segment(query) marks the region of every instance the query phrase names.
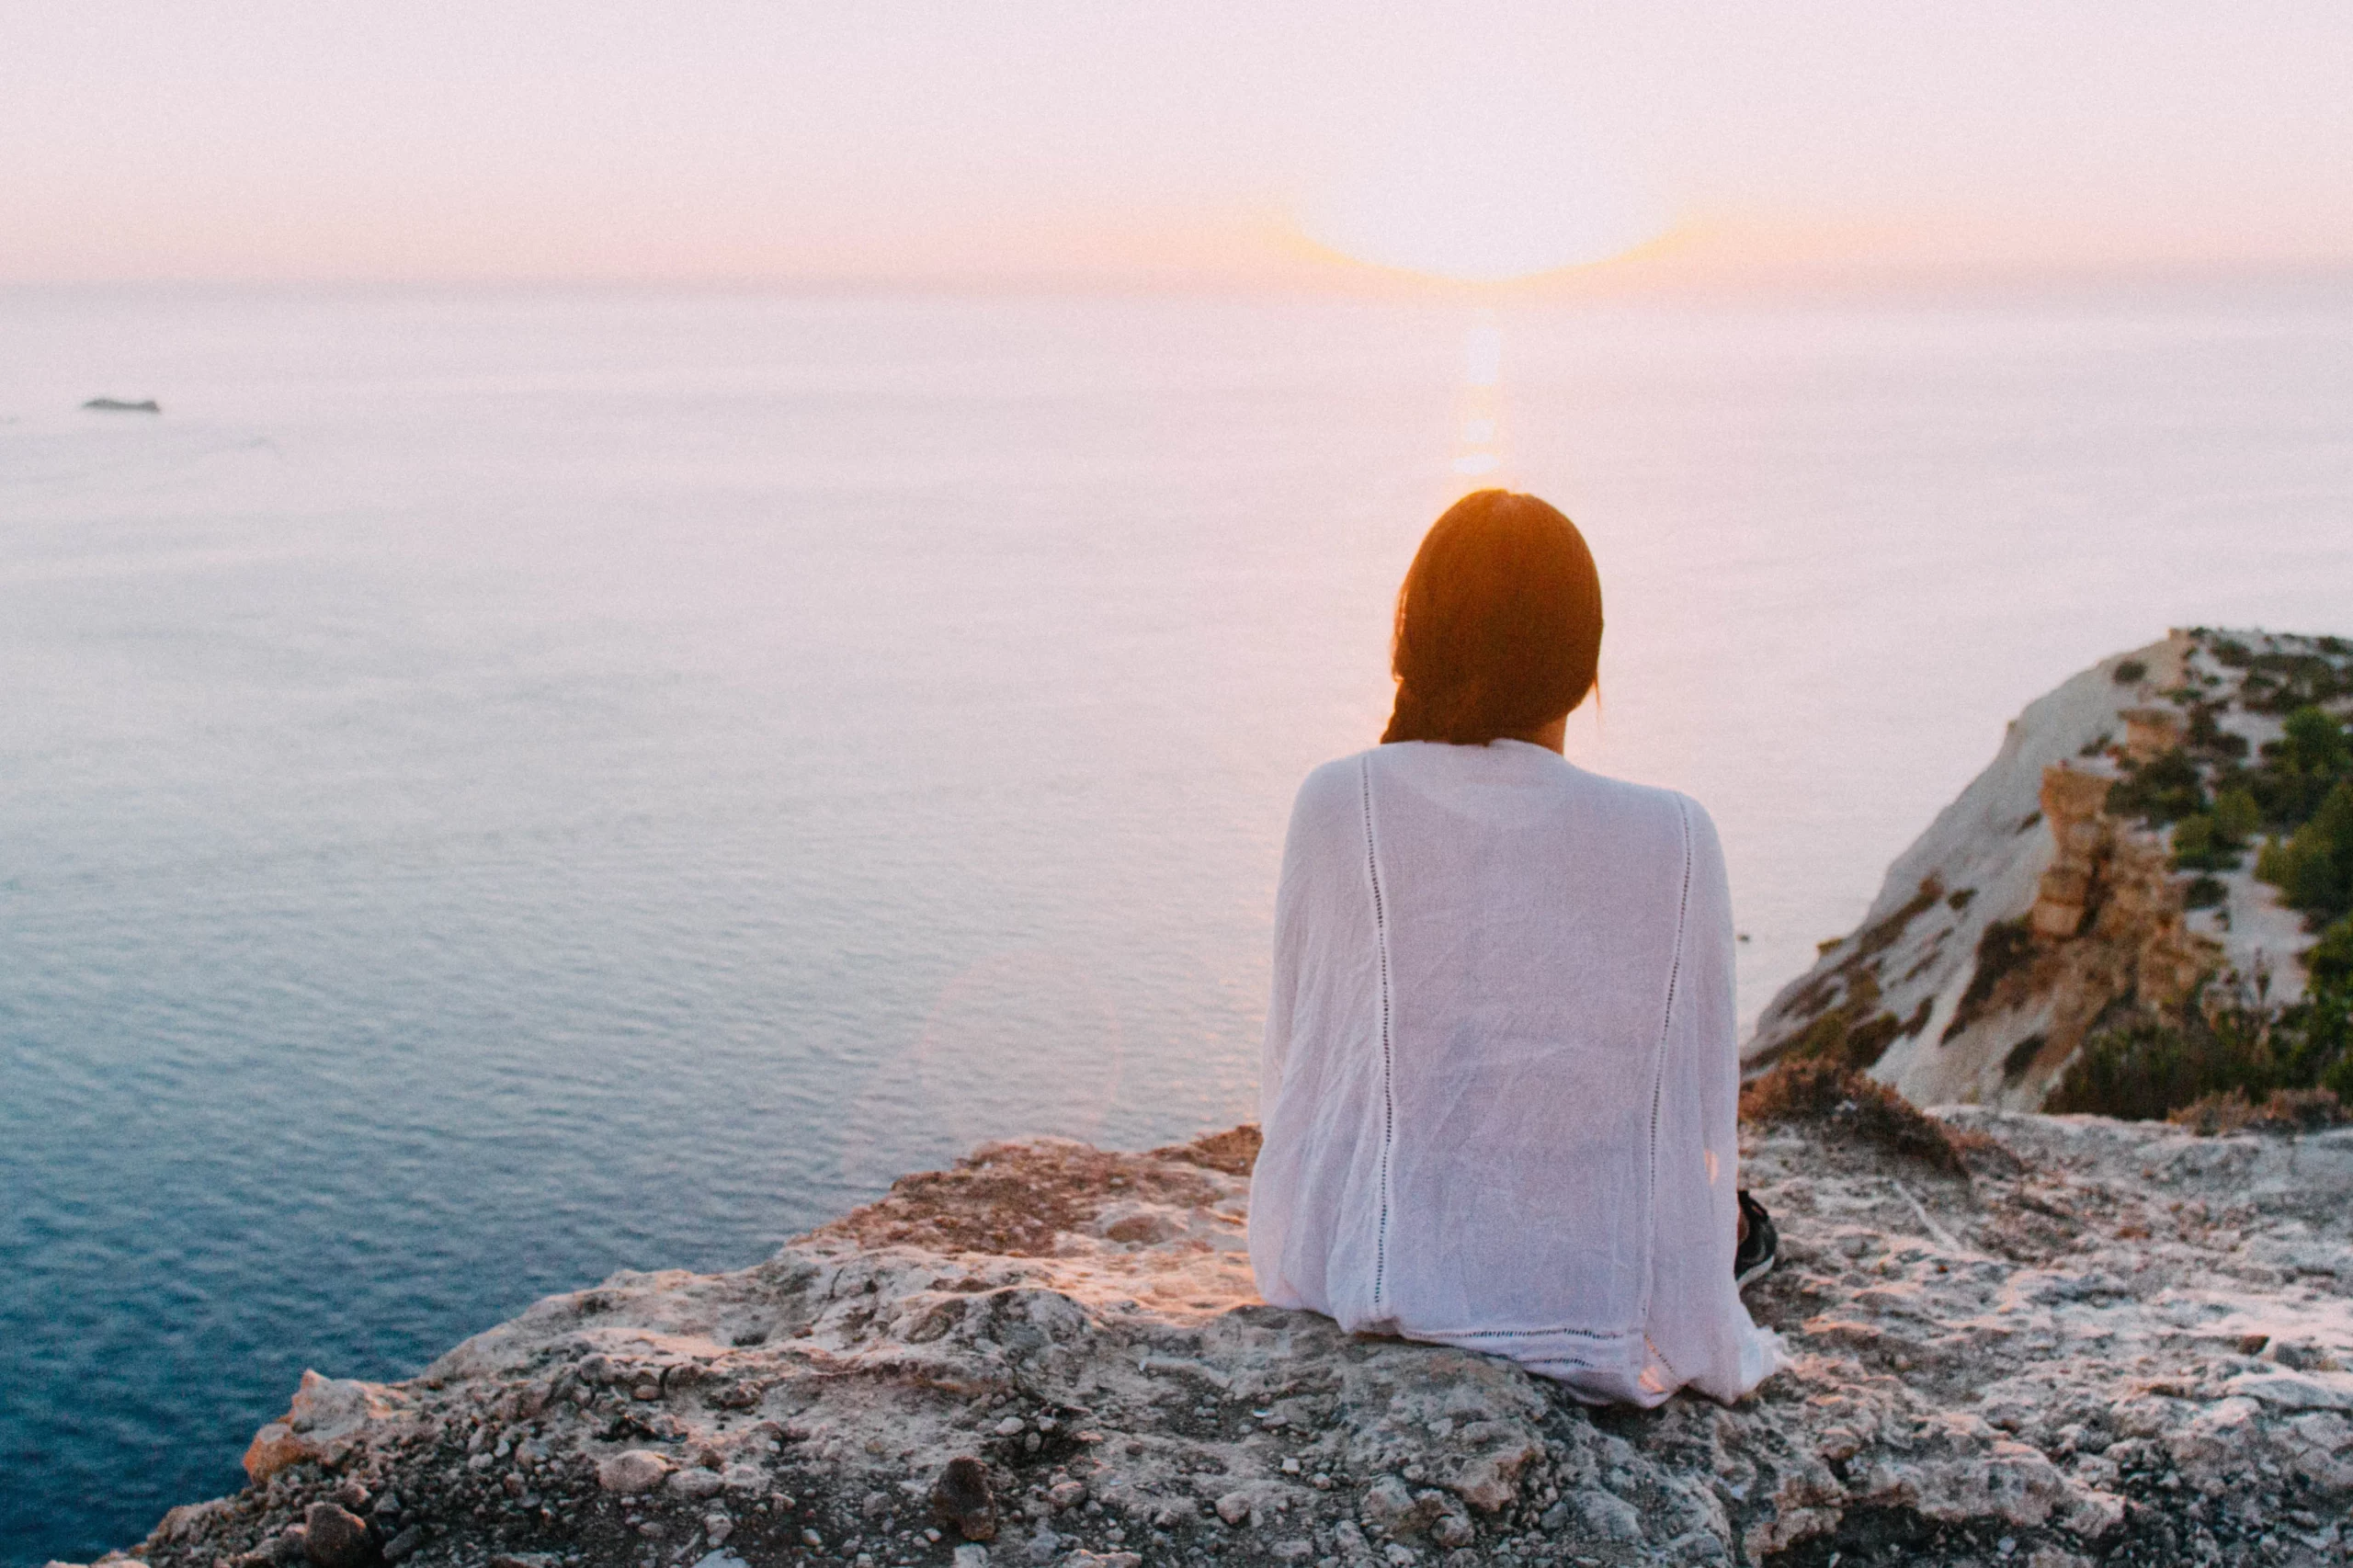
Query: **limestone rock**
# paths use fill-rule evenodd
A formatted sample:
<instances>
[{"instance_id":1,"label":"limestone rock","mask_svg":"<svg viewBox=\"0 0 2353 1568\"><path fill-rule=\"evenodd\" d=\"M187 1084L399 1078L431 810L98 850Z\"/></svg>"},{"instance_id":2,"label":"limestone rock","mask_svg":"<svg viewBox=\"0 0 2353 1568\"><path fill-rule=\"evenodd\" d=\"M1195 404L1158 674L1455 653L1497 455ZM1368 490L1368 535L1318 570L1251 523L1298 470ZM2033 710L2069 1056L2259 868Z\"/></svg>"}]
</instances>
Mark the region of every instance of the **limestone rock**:
<instances>
[{"instance_id":1,"label":"limestone rock","mask_svg":"<svg viewBox=\"0 0 2353 1568\"><path fill-rule=\"evenodd\" d=\"M1782 1265L1748 1295L1793 1362L1737 1408L1683 1396L1653 1412L1589 1412L1510 1361L1340 1331L1329 1320L1258 1302L1240 1245L1247 1187L1230 1154L1114 1153L1056 1139L994 1145L730 1275L629 1274L539 1303L398 1386L357 1385L341 1407L383 1412L354 1423L336 1465L297 1460L234 1498L175 1510L145 1546L148 1568L258 1567L290 1537L300 1563L322 1506L358 1487L394 1557L435 1565L512 1560L625 1568L645 1562L959 1561L1023 1562L1050 1538L1053 1562L1719 1562L1895 1561L1931 1564L2339 1561L2353 1465L2353 1131L2200 1138L2180 1128L1973 1109L1945 1113L1973 1153L1949 1170L1792 1123L1750 1128L1742 1172L1782 1222ZM1168 1241L1120 1241L1095 1221L1114 1205ZM329 1428L313 1384L307 1440Z\"/></svg>"},{"instance_id":2,"label":"limestone rock","mask_svg":"<svg viewBox=\"0 0 2353 1568\"><path fill-rule=\"evenodd\" d=\"M286 1415L259 1428L244 1457L244 1467L251 1479L260 1484L291 1464L312 1461L331 1468L339 1465L354 1449L369 1440L391 1442L405 1433L414 1419L409 1397L399 1391L350 1380L334 1380L306 1369Z\"/></svg>"}]
</instances>

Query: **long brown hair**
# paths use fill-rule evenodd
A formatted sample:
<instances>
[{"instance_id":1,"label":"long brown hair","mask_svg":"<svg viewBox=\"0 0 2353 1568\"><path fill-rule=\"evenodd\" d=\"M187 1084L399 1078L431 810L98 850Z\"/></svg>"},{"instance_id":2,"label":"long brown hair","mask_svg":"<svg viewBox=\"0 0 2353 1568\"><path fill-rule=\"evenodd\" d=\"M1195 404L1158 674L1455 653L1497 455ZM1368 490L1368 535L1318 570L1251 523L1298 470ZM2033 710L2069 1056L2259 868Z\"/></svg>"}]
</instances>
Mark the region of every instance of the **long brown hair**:
<instances>
[{"instance_id":1,"label":"long brown hair","mask_svg":"<svg viewBox=\"0 0 2353 1568\"><path fill-rule=\"evenodd\" d=\"M1565 516L1538 497L1500 489L1466 494L1438 519L1421 543L1398 595L1392 648L1392 673L1398 683L1395 706L1382 743L1424 740L1480 745L1502 737L1528 735L1576 708L1594 687L1604 619L1597 573L1584 538Z\"/></svg>"}]
</instances>

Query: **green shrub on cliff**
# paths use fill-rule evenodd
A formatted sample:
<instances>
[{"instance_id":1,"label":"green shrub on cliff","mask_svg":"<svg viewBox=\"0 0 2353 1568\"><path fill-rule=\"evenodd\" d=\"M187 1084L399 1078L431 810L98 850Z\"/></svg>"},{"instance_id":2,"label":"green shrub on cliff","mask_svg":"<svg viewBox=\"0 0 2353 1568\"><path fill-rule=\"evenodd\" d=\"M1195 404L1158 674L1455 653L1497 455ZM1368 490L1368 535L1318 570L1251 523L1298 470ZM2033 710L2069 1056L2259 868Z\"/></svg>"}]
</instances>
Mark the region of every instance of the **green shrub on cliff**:
<instances>
[{"instance_id":1,"label":"green shrub on cliff","mask_svg":"<svg viewBox=\"0 0 2353 1568\"><path fill-rule=\"evenodd\" d=\"M2243 787L2222 790L2216 796L2212 811L2184 817L2175 824L2172 841L2174 867L2178 869L2219 870L2234 869L2241 863L2247 842L2261 825L2261 813L2251 793Z\"/></svg>"},{"instance_id":2,"label":"green shrub on cliff","mask_svg":"<svg viewBox=\"0 0 2353 1568\"><path fill-rule=\"evenodd\" d=\"M2289 714L2283 736L2262 746L2260 764L2252 770L2234 770L2258 805L2264 820L2277 831L2292 831L2319 811L2329 795L2353 770L2353 743L2348 743L2343 725L2323 710L2308 706Z\"/></svg>"},{"instance_id":3,"label":"green shrub on cliff","mask_svg":"<svg viewBox=\"0 0 2353 1568\"><path fill-rule=\"evenodd\" d=\"M2206 811L2209 805L2200 767L2186 751L2177 748L2140 764L2126 763L2126 776L2109 792L2106 808L2115 815L2138 817L2149 826L2160 826Z\"/></svg>"},{"instance_id":4,"label":"green shrub on cliff","mask_svg":"<svg viewBox=\"0 0 2353 1568\"><path fill-rule=\"evenodd\" d=\"M2325 1089L2353 1103L2353 919L2339 922L2308 959L2313 992L2304 1001L2281 1006L2241 994L2204 1000L2178 1021L2143 1018L2089 1037L2043 1108L2049 1111L2101 1114L2131 1119L2155 1119L2214 1096L2243 1096L2258 1103L2278 1093Z\"/></svg>"},{"instance_id":5,"label":"green shrub on cliff","mask_svg":"<svg viewBox=\"0 0 2353 1568\"><path fill-rule=\"evenodd\" d=\"M2325 931L2319 943L2305 955L2306 971L2315 988L2353 987L2353 915L2347 915L2337 920Z\"/></svg>"},{"instance_id":6,"label":"green shrub on cliff","mask_svg":"<svg viewBox=\"0 0 2353 1568\"><path fill-rule=\"evenodd\" d=\"M2285 840L2267 845L2257 858L2257 877L2279 888L2288 904L2323 919L2353 910L2353 781L2336 784L2315 813Z\"/></svg>"}]
</instances>

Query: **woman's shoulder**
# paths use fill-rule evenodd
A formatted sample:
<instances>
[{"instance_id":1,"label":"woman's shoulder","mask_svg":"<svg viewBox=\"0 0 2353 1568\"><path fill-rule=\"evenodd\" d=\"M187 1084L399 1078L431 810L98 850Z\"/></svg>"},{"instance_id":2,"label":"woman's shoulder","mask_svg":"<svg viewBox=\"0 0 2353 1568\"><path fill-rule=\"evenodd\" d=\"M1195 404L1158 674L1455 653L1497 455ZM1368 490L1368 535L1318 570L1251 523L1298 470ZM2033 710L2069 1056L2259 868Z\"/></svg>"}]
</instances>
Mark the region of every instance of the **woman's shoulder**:
<instances>
[{"instance_id":1,"label":"woman's shoulder","mask_svg":"<svg viewBox=\"0 0 2353 1568\"><path fill-rule=\"evenodd\" d=\"M1352 820L1361 812L1368 759L1373 752L1366 751L1334 759L1313 768L1299 787L1293 804L1292 825L1294 835L1305 827L1336 824L1344 819Z\"/></svg>"},{"instance_id":2,"label":"woman's shoulder","mask_svg":"<svg viewBox=\"0 0 2353 1568\"><path fill-rule=\"evenodd\" d=\"M1712 833L1712 824L1704 807L1693 796L1668 787L1639 783L1572 767L1572 771L1597 800L1623 812L1662 819L1678 820Z\"/></svg>"},{"instance_id":3,"label":"woman's shoulder","mask_svg":"<svg viewBox=\"0 0 2353 1568\"><path fill-rule=\"evenodd\" d=\"M1409 741L1380 745L1328 761L1312 769L1300 787L1294 810L1294 821L1331 820L1362 814L1366 793L1380 778L1392 778L1420 793L1442 799L1459 790L1483 790L1515 786L1554 800L1559 809L1602 819L1618 828L1659 833L1712 846L1717 832L1705 808L1695 798L1674 789L1628 780L1582 768L1549 749L1523 743L1504 742L1483 747Z\"/></svg>"}]
</instances>

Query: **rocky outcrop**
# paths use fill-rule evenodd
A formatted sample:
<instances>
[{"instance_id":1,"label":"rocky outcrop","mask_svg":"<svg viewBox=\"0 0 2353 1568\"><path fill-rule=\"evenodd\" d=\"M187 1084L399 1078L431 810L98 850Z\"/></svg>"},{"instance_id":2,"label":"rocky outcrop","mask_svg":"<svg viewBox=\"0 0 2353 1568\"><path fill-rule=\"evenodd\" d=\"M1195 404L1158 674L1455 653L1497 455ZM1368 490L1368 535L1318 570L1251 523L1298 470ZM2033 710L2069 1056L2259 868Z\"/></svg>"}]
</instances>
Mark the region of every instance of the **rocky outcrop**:
<instances>
[{"instance_id":1,"label":"rocky outcrop","mask_svg":"<svg viewBox=\"0 0 2353 1568\"><path fill-rule=\"evenodd\" d=\"M2211 976L2234 976L2279 1002L2302 993L2299 956L2313 940L2272 889L2254 879L2252 856L2200 872L2176 869L2175 828L2147 825L2145 811L2116 808L2120 784L2148 796L2170 770L2197 772L2256 754L2283 733L2281 695L2263 665L2302 659L2341 674L2353 653L2335 639L2193 631L2102 662L2029 706L2009 727L1996 758L1896 861L1859 929L1824 946L1815 966L1773 998L1743 1053L1752 1072L1789 1057L1822 1057L1870 1071L1919 1104L1974 1103L2029 1109L2041 1105L2094 1026L2122 1009L2177 1010Z\"/></svg>"},{"instance_id":2,"label":"rocky outcrop","mask_svg":"<svg viewBox=\"0 0 2353 1568\"><path fill-rule=\"evenodd\" d=\"M1793 1362L1736 1408L1683 1396L1653 1412L1586 1410L1506 1360L1339 1331L1329 1320L1257 1302L1243 1250L1251 1131L1138 1155L1050 1139L987 1146L732 1275L631 1274L540 1302L395 1386L305 1377L288 1414L255 1437L244 1492L174 1510L138 1551L154 1568L362 1567L379 1562L471 1568L766 1568L771 1564L1128 1564L1835 1563L2343 1562L2353 1484L2353 1131L2200 1139L2167 1126L1964 1110L1945 1130L1886 1098L1918 1127L1892 1138L1847 1105L1749 1130L1745 1175L1782 1219L1783 1264L1750 1294Z\"/></svg>"}]
</instances>

